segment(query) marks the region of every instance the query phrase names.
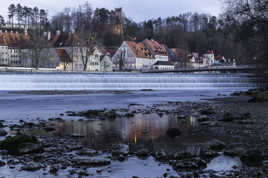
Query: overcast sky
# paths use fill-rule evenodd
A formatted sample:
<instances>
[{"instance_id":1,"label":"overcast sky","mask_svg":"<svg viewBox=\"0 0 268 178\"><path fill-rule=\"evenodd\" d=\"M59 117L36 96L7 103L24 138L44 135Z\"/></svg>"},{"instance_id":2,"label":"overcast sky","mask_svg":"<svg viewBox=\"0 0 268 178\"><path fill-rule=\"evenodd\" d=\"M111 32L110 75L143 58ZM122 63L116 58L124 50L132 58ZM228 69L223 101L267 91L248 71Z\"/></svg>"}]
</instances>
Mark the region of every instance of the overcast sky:
<instances>
[{"instance_id":1,"label":"overcast sky","mask_svg":"<svg viewBox=\"0 0 268 178\"><path fill-rule=\"evenodd\" d=\"M110 9L118 7L123 7L123 10L126 16L131 18L136 21L142 21L147 19L161 17L174 16L184 12L196 12L209 13L213 15L217 15L221 12L222 6L220 0L1 0L0 13L2 15L5 17L7 16L7 12L8 6L12 3L16 4L19 3L24 6L31 6L29 7L37 6L46 10L48 10L50 16L52 16L66 7L75 7L88 1L93 8L100 7L104 7Z\"/></svg>"}]
</instances>

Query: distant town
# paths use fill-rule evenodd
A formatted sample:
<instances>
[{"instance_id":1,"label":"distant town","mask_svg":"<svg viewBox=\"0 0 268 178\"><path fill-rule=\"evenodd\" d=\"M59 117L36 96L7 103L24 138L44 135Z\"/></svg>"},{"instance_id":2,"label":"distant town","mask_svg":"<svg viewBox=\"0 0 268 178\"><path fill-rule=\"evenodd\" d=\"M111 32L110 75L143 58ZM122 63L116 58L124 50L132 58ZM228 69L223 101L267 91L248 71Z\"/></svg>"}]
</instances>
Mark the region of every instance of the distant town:
<instances>
[{"instance_id":1,"label":"distant town","mask_svg":"<svg viewBox=\"0 0 268 178\"><path fill-rule=\"evenodd\" d=\"M78 8L75 10L65 9L65 11L56 16L49 22L46 11L41 9L36 8L23 7L19 4L9 6L9 21L5 23L4 18L0 16L0 67L4 68L8 67L41 69L41 68L50 69L54 71L73 71L102 72L125 71L172 70L183 68L200 68L218 66L236 66L236 59L229 56L225 57L219 50L214 51L213 45L202 46L202 50L195 48L190 49L188 46L180 45L172 45L163 43L165 40L160 41L154 38L158 36L152 31L138 38L129 36L132 27L126 27L125 23L132 24L124 15L122 7L111 11L103 9L96 9L94 12L88 4L84 4L82 10ZM196 35L193 32L202 31L201 24L197 27L187 26L191 28L195 27L197 29L188 29L188 34ZM171 18L165 20L166 25L170 25L175 20ZM144 24L145 27L151 24L153 30L155 25L149 21ZM106 33L102 38L99 34L102 30ZM215 20L216 17L210 17L210 21ZM74 16L75 19L69 20L70 16ZM210 24L208 17L206 23ZM95 22L97 18L101 22ZM190 16L197 17L197 14ZM187 28L184 24L183 28ZM179 20L175 21L177 24Z\"/></svg>"}]
</instances>

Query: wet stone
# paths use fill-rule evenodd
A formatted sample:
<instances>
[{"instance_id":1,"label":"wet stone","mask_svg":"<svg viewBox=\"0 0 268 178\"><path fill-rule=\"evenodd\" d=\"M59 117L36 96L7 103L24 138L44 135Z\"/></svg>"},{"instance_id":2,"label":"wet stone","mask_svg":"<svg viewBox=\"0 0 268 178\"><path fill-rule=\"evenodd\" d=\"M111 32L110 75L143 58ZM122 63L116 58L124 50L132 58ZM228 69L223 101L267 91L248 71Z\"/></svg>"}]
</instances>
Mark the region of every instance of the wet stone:
<instances>
[{"instance_id":1,"label":"wet stone","mask_svg":"<svg viewBox=\"0 0 268 178\"><path fill-rule=\"evenodd\" d=\"M72 160L74 166L81 166L96 167L109 165L112 162L108 159L102 158L77 158Z\"/></svg>"},{"instance_id":2,"label":"wet stone","mask_svg":"<svg viewBox=\"0 0 268 178\"><path fill-rule=\"evenodd\" d=\"M214 139L215 140L212 140L208 142L207 143L208 147L213 150L218 151L220 151L225 148L226 144L222 141Z\"/></svg>"},{"instance_id":3,"label":"wet stone","mask_svg":"<svg viewBox=\"0 0 268 178\"><path fill-rule=\"evenodd\" d=\"M0 160L0 167L2 167L6 165L6 163L4 161Z\"/></svg>"},{"instance_id":4,"label":"wet stone","mask_svg":"<svg viewBox=\"0 0 268 178\"><path fill-rule=\"evenodd\" d=\"M0 124L0 136L6 136L7 134L7 132L3 129L1 127L1 122Z\"/></svg>"},{"instance_id":5,"label":"wet stone","mask_svg":"<svg viewBox=\"0 0 268 178\"><path fill-rule=\"evenodd\" d=\"M29 162L31 163L27 163L27 164L22 166L21 169L21 170L28 171L36 171L41 169L41 165L39 163Z\"/></svg>"},{"instance_id":6,"label":"wet stone","mask_svg":"<svg viewBox=\"0 0 268 178\"><path fill-rule=\"evenodd\" d=\"M167 135L172 138L176 138L175 137L180 135L181 133L181 131L179 129L175 128L170 128L172 129L168 129L166 133L166 135Z\"/></svg>"},{"instance_id":7,"label":"wet stone","mask_svg":"<svg viewBox=\"0 0 268 178\"><path fill-rule=\"evenodd\" d=\"M246 164L248 166L259 166L261 165L263 161L263 157L261 152L258 150L249 150L244 153L243 154L240 158L242 162Z\"/></svg>"}]
</instances>

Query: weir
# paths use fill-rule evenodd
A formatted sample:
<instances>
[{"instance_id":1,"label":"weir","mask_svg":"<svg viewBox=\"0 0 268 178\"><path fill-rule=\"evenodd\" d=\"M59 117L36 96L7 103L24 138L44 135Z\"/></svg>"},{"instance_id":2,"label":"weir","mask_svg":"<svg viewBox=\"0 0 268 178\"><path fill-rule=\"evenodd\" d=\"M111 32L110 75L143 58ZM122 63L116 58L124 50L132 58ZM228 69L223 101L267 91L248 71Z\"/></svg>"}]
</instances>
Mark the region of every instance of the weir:
<instances>
[{"instance_id":1,"label":"weir","mask_svg":"<svg viewBox=\"0 0 268 178\"><path fill-rule=\"evenodd\" d=\"M140 90L144 89L161 90L174 90L189 89L196 90L201 89L234 88L251 88L256 87L256 83L257 79L244 74L128 74L130 73L122 74L115 73L117 74L0 74L0 90L3 91L46 90Z\"/></svg>"}]
</instances>

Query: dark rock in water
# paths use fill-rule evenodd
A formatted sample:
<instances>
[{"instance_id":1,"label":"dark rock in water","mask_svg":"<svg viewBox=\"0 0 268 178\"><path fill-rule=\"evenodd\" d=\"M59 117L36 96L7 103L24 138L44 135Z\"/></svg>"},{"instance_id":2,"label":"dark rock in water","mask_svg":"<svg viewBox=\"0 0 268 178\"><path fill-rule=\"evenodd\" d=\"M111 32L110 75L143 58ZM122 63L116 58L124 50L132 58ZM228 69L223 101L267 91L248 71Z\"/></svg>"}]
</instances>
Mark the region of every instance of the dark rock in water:
<instances>
[{"instance_id":1,"label":"dark rock in water","mask_svg":"<svg viewBox=\"0 0 268 178\"><path fill-rule=\"evenodd\" d=\"M78 175L82 177L85 176L89 176L89 174L84 170L82 171L81 171L77 174L80 174Z\"/></svg>"},{"instance_id":2,"label":"dark rock in water","mask_svg":"<svg viewBox=\"0 0 268 178\"><path fill-rule=\"evenodd\" d=\"M190 159L177 161L173 167L177 170L193 170L201 168L205 168L206 166L206 161L200 159L200 158L196 158L194 159Z\"/></svg>"},{"instance_id":3,"label":"dark rock in water","mask_svg":"<svg viewBox=\"0 0 268 178\"><path fill-rule=\"evenodd\" d=\"M31 143L23 143L19 146L20 148L19 147L18 152L20 155L25 154L38 153L42 153L43 151L43 146L42 148L41 144Z\"/></svg>"},{"instance_id":4,"label":"dark rock in water","mask_svg":"<svg viewBox=\"0 0 268 178\"><path fill-rule=\"evenodd\" d=\"M95 156L99 153L95 150L89 149L83 149L79 151L75 154L77 154L81 156Z\"/></svg>"},{"instance_id":5,"label":"dark rock in water","mask_svg":"<svg viewBox=\"0 0 268 178\"><path fill-rule=\"evenodd\" d=\"M224 113L223 117L220 121L226 122L230 122L236 119L233 115L234 114L228 113Z\"/></svg>"},{"instance_id":6,"label":"dark rock in water","mask_svg":"<svg viewBox=\"0 0 268 178\"><path fill-rule=\"evenodd\" d=\"M208 108L200 110L200 113L203 115L210 115L215 114L215 111L211 108Z\"/></svg>"},{"instance_id":7,"label":"dark rock in water","mask_svg":"<svg viewBox=\"0 0 268 178\"><path fill-rule=\"evenodd\" d=\"M240 158L242 162L248 166L253 167L262 165L263 159L262 153L258 150L249 150L245 152Z\"/></svg>"},{"instance_id":8,"label":"dark rock in water","mask_svg":"<svg viewBox=\"0 0 268 178\"><path fill-rule=\"evenodd\" d=\"M41 169L41 165L38 163L37 163L32 162L28 163L25 165L21 167L21 170L28 171L36 171Z\"/></svg>"},{"instance_id":9,"label":"dark rock in water","mask_svg":"<svg viewBox=\"0 0 268 178\"><path fill-rule=\"evenodd\" d=\"M0 128L3 128L4 126L4 124L0 122Z\"/></svg>"},{"instance_id":10,"label":"dark rock in water","mask_svg":"<svg viewBox=\"0 0 268 178\"><path fill-rule=\"evenodd\" d=\"M268 160L264 160L263 163L262 163L265 168L268 168Z\"/></svg>"},{"instance_id":11,"label":"dark rock in water","mask_svg":"<svg viewBox=\"0 0 268 178\"><path fill-rule=\"evenodd\" d=\"M85 135L74 133L70 136L72 137L75 138L81 138L85 137Z\"/></svg>"},{"instance_id":12,"label":"dark rock in water","mask_svg":"<svg viewBox=\"0 0 268 178\"><path fill-rule=\"evenodd\" d=\"M102 158L76 158L78 159L73 159L72 161L74 164L74 166L79 166L77 167L83 166L96 167L109 165L112 162L108 159Z\"/></svg>"},{"instance_id":13,"label":"dark rock in water","mask_svg":"<svg viewBox=\"0 0 268 178\"><path fill-rule=\"evenodd\" d=\"M231 148L226 148L224 151L224 155L231 156L231 157L240 156L245 152L245 149L242 147L229 147Z\"/></svg>"},{"instance_id":14,"label":"dark rock in water","mask_svg":"<svg viewBox=\"0 0 268 178\"><path fill-rule=\"evenodd\" d=\"M172 129L168 129L166 133L167 136L168 134L168 136L173 138L180 135L181 133L181 131L179 129L175 128L170 128Z\"/></svg>"},{"instance_id":15,"label":"dark rock in water","mask_svg":"<svg viewBox=\"0 0 268 178\"><path fill-rule=\"evenodd\" d=\"M55 128L51 127L44 127L43 129L47 132L51 132L57 130Z\"/></svg>"},{"instance_id":16,"label":"dark rock in water","mask_svg":"<svg viewBox=\"0 0 268 178\"><path fill-rule=\"evenodd\" d=\"M10 165L16 165L20 163L21 162L17 159L11 159L7 161L7 164Z\"/></svg>"},{"instance_id":17,"label":"dark rock in water","mask_svg":"<svg viewBox=\"0 0 268 178\"><path fill-rule=\"evenodd\" d=\"M7 133L4 129L0 129L0 136L6 136L7 134Z\"/></svg>"},{"instance_id":18,"label":"dark rock in water","mask_svg":"<svg viewBox=\"0 0 268 178\"><path fill-rule=\"evenodd\" d=\"M2 167L6 165L6 163L4 161L0 160L0 167Z\"/></svg>"},{"instance_id":19,"label":"dark rock in water","mask_svg":"<svg viewBox=\"0 0 268 178\"><path fill-rule=\"evenodd\" d=\"M208 141L207 144L209 148L216 151L220 151L225 148L226 144L223 142L219 140L213 139L215 140Z\"/></svg>"},{"instance_id":20,"label":"dark rock in water","mask_svg":"<svg viewBox=\"0 0 268 178\"><path fill-rule=\"evenodd\" d=\"M39 142L37 138L33 136L23 135L17 135L13 137L10 136L6 138L2 141L0 143L0 149L3 149L8 151L8 154L15 155L19 155L20 153L20 149L23 149L25 147L30 147L28 143L35 144L39 144ZM34 146L33 146L33 148L38 148ZM39 146L38 147L39 149Z\"/></svg>"},{"instance_id":21,"label":"dark rock in water","mask_svg":"<svg viewBox=\"0 0 268 178\"><path fill-rule=\"evenodd\" d=\"M56 175L58 171L60 168L60 166L58 165L53 165L51 166L50 167L49 172L52 174Z\"/></svg>"},{"instance_id":22,"label":"dark rock in water","mask_svg":"<svg viewBox=\"0 0 268 178\"><path fill-rule=\"evenodd\" d=\"M149 151L148 150L144 148L145 149L141 149L136 152L136 156L141 157L142 158L150 156L149 155Z\"/></svg>"}]
</instances>

